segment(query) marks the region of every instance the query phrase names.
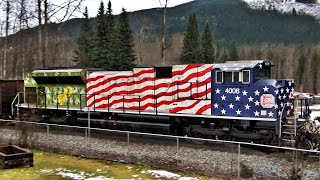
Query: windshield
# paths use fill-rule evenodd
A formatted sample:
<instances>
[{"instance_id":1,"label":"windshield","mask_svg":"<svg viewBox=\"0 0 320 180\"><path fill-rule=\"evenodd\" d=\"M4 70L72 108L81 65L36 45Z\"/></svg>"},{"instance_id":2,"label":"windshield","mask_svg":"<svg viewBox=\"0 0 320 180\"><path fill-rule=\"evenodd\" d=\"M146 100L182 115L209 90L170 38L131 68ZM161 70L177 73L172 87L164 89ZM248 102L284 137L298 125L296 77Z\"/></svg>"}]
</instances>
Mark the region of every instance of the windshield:
<instances>
[{"instance_id":1,"label":"windshield","mask_svg":"<svg viewBox=\"0 0 320 180\"><path fill-rule=\"evenodd\" d=\"M268 79L272 78L270 76L270 69L256 69L255 72L255 79Z\"/></svg>"}]
</instances>

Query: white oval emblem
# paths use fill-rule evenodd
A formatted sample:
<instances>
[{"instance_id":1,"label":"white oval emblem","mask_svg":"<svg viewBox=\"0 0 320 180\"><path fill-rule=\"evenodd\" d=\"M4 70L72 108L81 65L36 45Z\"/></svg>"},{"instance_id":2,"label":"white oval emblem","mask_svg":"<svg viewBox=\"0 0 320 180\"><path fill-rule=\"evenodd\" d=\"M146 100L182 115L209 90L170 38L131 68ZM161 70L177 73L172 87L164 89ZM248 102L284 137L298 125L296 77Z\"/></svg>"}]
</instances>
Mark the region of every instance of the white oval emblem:
<instances>
[{"instance_id":1,"label":"white oval emblem","mask_svg":"<svg viewBox=\"0 0 320 180\"><path fill-rule=\"evenodd\" d=\"M271 94L263 94L260 98L261 106L264 108L273 108L275 104L275 97Z\"/></svg>"}]
</instances>

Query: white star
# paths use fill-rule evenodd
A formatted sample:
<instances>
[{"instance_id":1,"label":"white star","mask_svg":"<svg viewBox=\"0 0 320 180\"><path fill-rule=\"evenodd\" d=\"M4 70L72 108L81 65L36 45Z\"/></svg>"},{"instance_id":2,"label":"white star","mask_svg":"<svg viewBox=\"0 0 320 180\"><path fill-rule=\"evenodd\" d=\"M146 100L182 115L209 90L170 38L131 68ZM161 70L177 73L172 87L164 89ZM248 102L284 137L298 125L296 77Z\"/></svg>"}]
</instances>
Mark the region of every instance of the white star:
<instances>
[{"instance_id":1,"label":"white star","mask_svg":"<svg viewBox=\"0 0 320 180\"><path fill-rule=\"evenodd\" d=\"M221 112L221 114L226 114L226 110L224 109L222 109Z\"/></svg>"},{"instance_id":2,"label":"white star","mask_svg":"<svg viewBox=\"0 0 320 180\"><path fill-rule=\"evenodd\" d=\"M293 105L289 106L292 108L290 109L294 109L294 106Z\"/></svg>"},{"instance_id":3,"label":"white star","mask_svg":"<svg viewBox=\"0 0 320 180\"><path fill-rule=\"evenodd\" d=\"M279 94L279 90L278 89L274 91L276 92L274 93Z\"/></svg>"},{"instance_id":4,"label":"white star","mask_svg":"<svg viewBox=\"0 0 320 180\"><path fill-rule=\"evenodd\" d=\"M236 111L237 115L241 115L241 111L239 109Z\"/></svg>"},{"instance_id":5,"label":"white star","mask_svg":"<svg viewBox=\"0 0 320 180\"><path fill-rule=\"evenodd\" d=\"M220 94L220 92L221 90L217 88L215 91L216 91L216 94Z\"/></svg>"},{"instance_id":6,"label":"white star","mask_svg":"<svg viewBox=\"0 0 320 180\"><path fill-rule=\"evenodd\" d=\"M268 92L269 88L265 86L264 89L263 87L264 92Z\"/></svg>"},{"instance_id":7,"label":"white star","mask_svg":"<svg viewBox=\"0 0 320 180\"><path fill-rule=\"evenodd\" d=\"M287 86L286 92L289 93L290 91L290 90Z\"/></svg>"},{"instance_id":8,"label":"white star","mask_svg":"<svg viewBox=\"0 0 320 180\"><path fill-rule=\"evenodd\" d=\"M292 111L288 110L287 113L287 115L290 115L290 112Z\"/></svg>"},{"instance_id":9,"label":"white star","mask_svg":"<svg viewBox=\"0 0 320 180\"><path fill-rule=\"evenodd\" d=\"M287 102L286 105L289 106L292 104L289 102Z\"/></svg>"},{"instance_id":10,"label":"white star","mask_svg":"<svg viewBox=\"0 0 320 180\"><path fill-rule=\"evenodd\" d=\"M222 101L223 100L226 100L226 96L222 95L224 96L221 96Z\"/></svg>"},{"instance_id":11,"label":"white star","mask_svg":"<svg viewBox=\"0 0 320 180\"><path fill-rule=\"evenodd\" d=\"M259 96L260 94L261 93L257 90L254 92L256 96Z\"/></svg>"},{"instance_id":12,"label":"white star","mask_svg":"<svg viewBox=\"0 0 320 180\"><path fill-rule=\"evenodd\" d=\"M248 98L249 102L253 102L253 98L251 96Z\"/></svg>"},{"instance_id":13,"label":"white star","mask_svg":"<svg viewBox=\"0 0 320 180\"><path fill-rule=\"evenodd\" d=\"M255 106L259 106L260 104L260 102L256 100L255 105Z\"/></svg>"},{"instance_id":14,"label":"white star","mask_svg":"<svg viewBox=\"0 0 320 180\"><path fill-rule=\"evenodd\" d=\"M281 100L281 96L279 94L278 99Z\"/></svg>"},{"instance_id":15,"label":"white star","mask_svg":"<svg viewBox=\"0 0 320 180\"><path fill-rule=\"evenodd\" d=\"M268 113L269 117L273 117L274 113L271 111Z\"/></svg>"},{"instance_id":16,"label":"white star","mask_svg":"<svg viewBox=\"0 0 320 180\"><path fill-rule=\"evenodd\" d=\"M288 84L290 87L292 84L292 82L290 80Z\"/></svg>"},{"instance_id":17,"label":"white star","mask_svg":"<svg viewBox=\"0 0 320 180\"><path fill-rule=\"evenodd\" d=\"M236 101L240 101L240 97L238 95L235 97Z\"/></svg>"},{"instance_id":18,"label":"white star","mask_svg":"<svg viewBox=\"0 0 320 180\"><path fill-rule=\"evenodd\" d=\"M280 117L282 113L279 109L278 114Z\"/></svg>"},{"instance_id":19,"label":"white star","mask_svg":"<svg viewBox=\"0 0 320 180\"><path fill-rule=\"evenodd\" d=\"M284 105L282 101L280 105L282 107L284 107Z\"/></svg>"},{"instance_id":20,"label":"white star","mask_svg":"<svg viewBox=\"0 0 320 180\"><path fill-rule=\"evenodd\" d=\"M286 99L287 96L285 95L283 95L283 99Z\"/></svg>"},{"instance_id":21,"label":"white star","mask_svg":"<svg viewBox=\"0 0 320 180\"><path fill-rule=\"evenodd\" d=\"M214 105L214 108L218 108L219 106L216 102Z\"/></svg>"},{"instance_id":22,"label":"white star","mask_svg":"<svg viewBox=\"0 0 320 180\"><path fill-rule=\"evenodd\" d=\"M275 104L274 107L276 109L278 109L278 104Z\"/></svg>"},{"instance_id":23,"label":"white star","mask_svg":"<svg viewBox=\"0 0 320 180\"><path fill-rule=\"evenodd\" d=\"M259 64L259 69L263 68L262 67L262 64Z\"/></svg>"},{"instance_id":24,"label":"white star","mask_svg":"<svg viewBox=\"0 0 320 180\"><path fill-rule=\"evenodd\" d=\"M247 96L247 92L248 93L245 89L242 93L243 93L243 96Z\"/></svg>"},{"instance_id":25,"label":"white star","mask_svg":"<svg viewBox=\"0 0 320 180\"><path fill-rule=\"evenodd\" d=\"M284 91L284 89L282 87L280 91L281 91L282 94Z\"/></svg>"},{"instance_id":26,"label":"white star","mask_svg":"<svg viewBox=\"0 0 320 180\"><path fill-rule=\"evenodd\" d=\"M233 109L234 105L231 103L229 106L230 109Z\"/></svg>"},{"instance_id":27,"label":"white star","mask_svg":"<svg viewBox=\"0 0 320 180\"><path fill-rule=\"evenodd\" d=\"M291 91L294 91L294 88L292 86Z\"/></svg>"},{"instance_id":28,"label":"white star","mask_svg":"<svg viewBox=\"0 0 320 180\"><path fill-rule=\"evenodd\" d=\"M259 112L257 110L254 112L255 116L259 116Z\"/></svg>"},{"instance_id":29,"label":"white star","mask_svg":"<svg viewBox=\"0 0 320 180\"><path fill-rule=\"evenodd\" d=\"M247 104L245 107L246 110L249 110L250 108L251 107Z\"/></svg>"}]
</instances>

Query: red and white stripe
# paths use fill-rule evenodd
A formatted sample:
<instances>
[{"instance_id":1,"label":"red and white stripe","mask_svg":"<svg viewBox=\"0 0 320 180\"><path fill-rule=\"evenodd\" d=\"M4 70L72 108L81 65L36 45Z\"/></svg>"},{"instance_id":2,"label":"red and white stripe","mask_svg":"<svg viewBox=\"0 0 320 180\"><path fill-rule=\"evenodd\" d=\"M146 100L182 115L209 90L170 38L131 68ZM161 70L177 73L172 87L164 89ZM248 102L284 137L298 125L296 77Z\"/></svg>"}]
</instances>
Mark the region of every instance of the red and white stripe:
<instances>
[{"instance_id":1,"label":"red and white stripe","mask_svg":"<svg viewBox=\"0 0 320 180\"><path fill-rule=\"evenodd\" d=\"M172 113L207 114L206 115L210 114L210 100L203 100L206 99L211 99L211 74L212 64L207 64L203 65L199 64L194 64L190 65L173 65L172 78L155 78L155 68L134 68L133 71L120 71L98 72L91 73L87 80L87 107L105 108L130 110L153 111ZM190 100L190 97L197 100Z\"/></svg>"}]
</instances>

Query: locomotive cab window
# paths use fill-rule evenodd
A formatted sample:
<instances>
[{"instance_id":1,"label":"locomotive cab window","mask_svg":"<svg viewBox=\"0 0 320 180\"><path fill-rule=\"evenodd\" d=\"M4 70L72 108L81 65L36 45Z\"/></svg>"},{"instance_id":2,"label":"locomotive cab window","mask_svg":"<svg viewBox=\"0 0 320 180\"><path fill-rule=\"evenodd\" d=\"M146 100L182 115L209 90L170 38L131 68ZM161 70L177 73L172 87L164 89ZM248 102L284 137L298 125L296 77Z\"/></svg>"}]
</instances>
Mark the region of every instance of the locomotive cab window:
<instances>
[{"instance_id":1,"label":"locomotive cab window","mask_svg":"<svg viewBox=\"0 0 320 180\"><path fill-rule=\"evenodd\" d=\"M216 83L223 83L223 72L221 71L216 71Z\"/></svg>"},{"instance_id":2,"label":"locomotive cab window","mask_svg":"<svg viewBox=\"0 0 320 180\"><path fill-rule=\"evenodd\" d=\"M224 72L224 82L228 84L233 83L237 83L241 82L239 80L239 72L235 71L233 72Z\"/></svg>"},{"instance_id":3,"label":"locomotive cab window","mask_svg":"<svg viewBox=\"0 0 320 180\"><path fill-rule=\"evenodd\" d=\"M269 79L271 78L270 73L270 69L262 68L264 69L259 69L255 70L255 79Z\"/></svg>"},{"instance_id":4,"label":"locomotive cab window","mask_svg":"<svg viewBox=\"0 0 320 180\"><path fill-rule=\"evenodd\" d=\"M242 73L242 82L245 83L250 83L250 70L243 70Z\"/></svg>"}]
</instances>

